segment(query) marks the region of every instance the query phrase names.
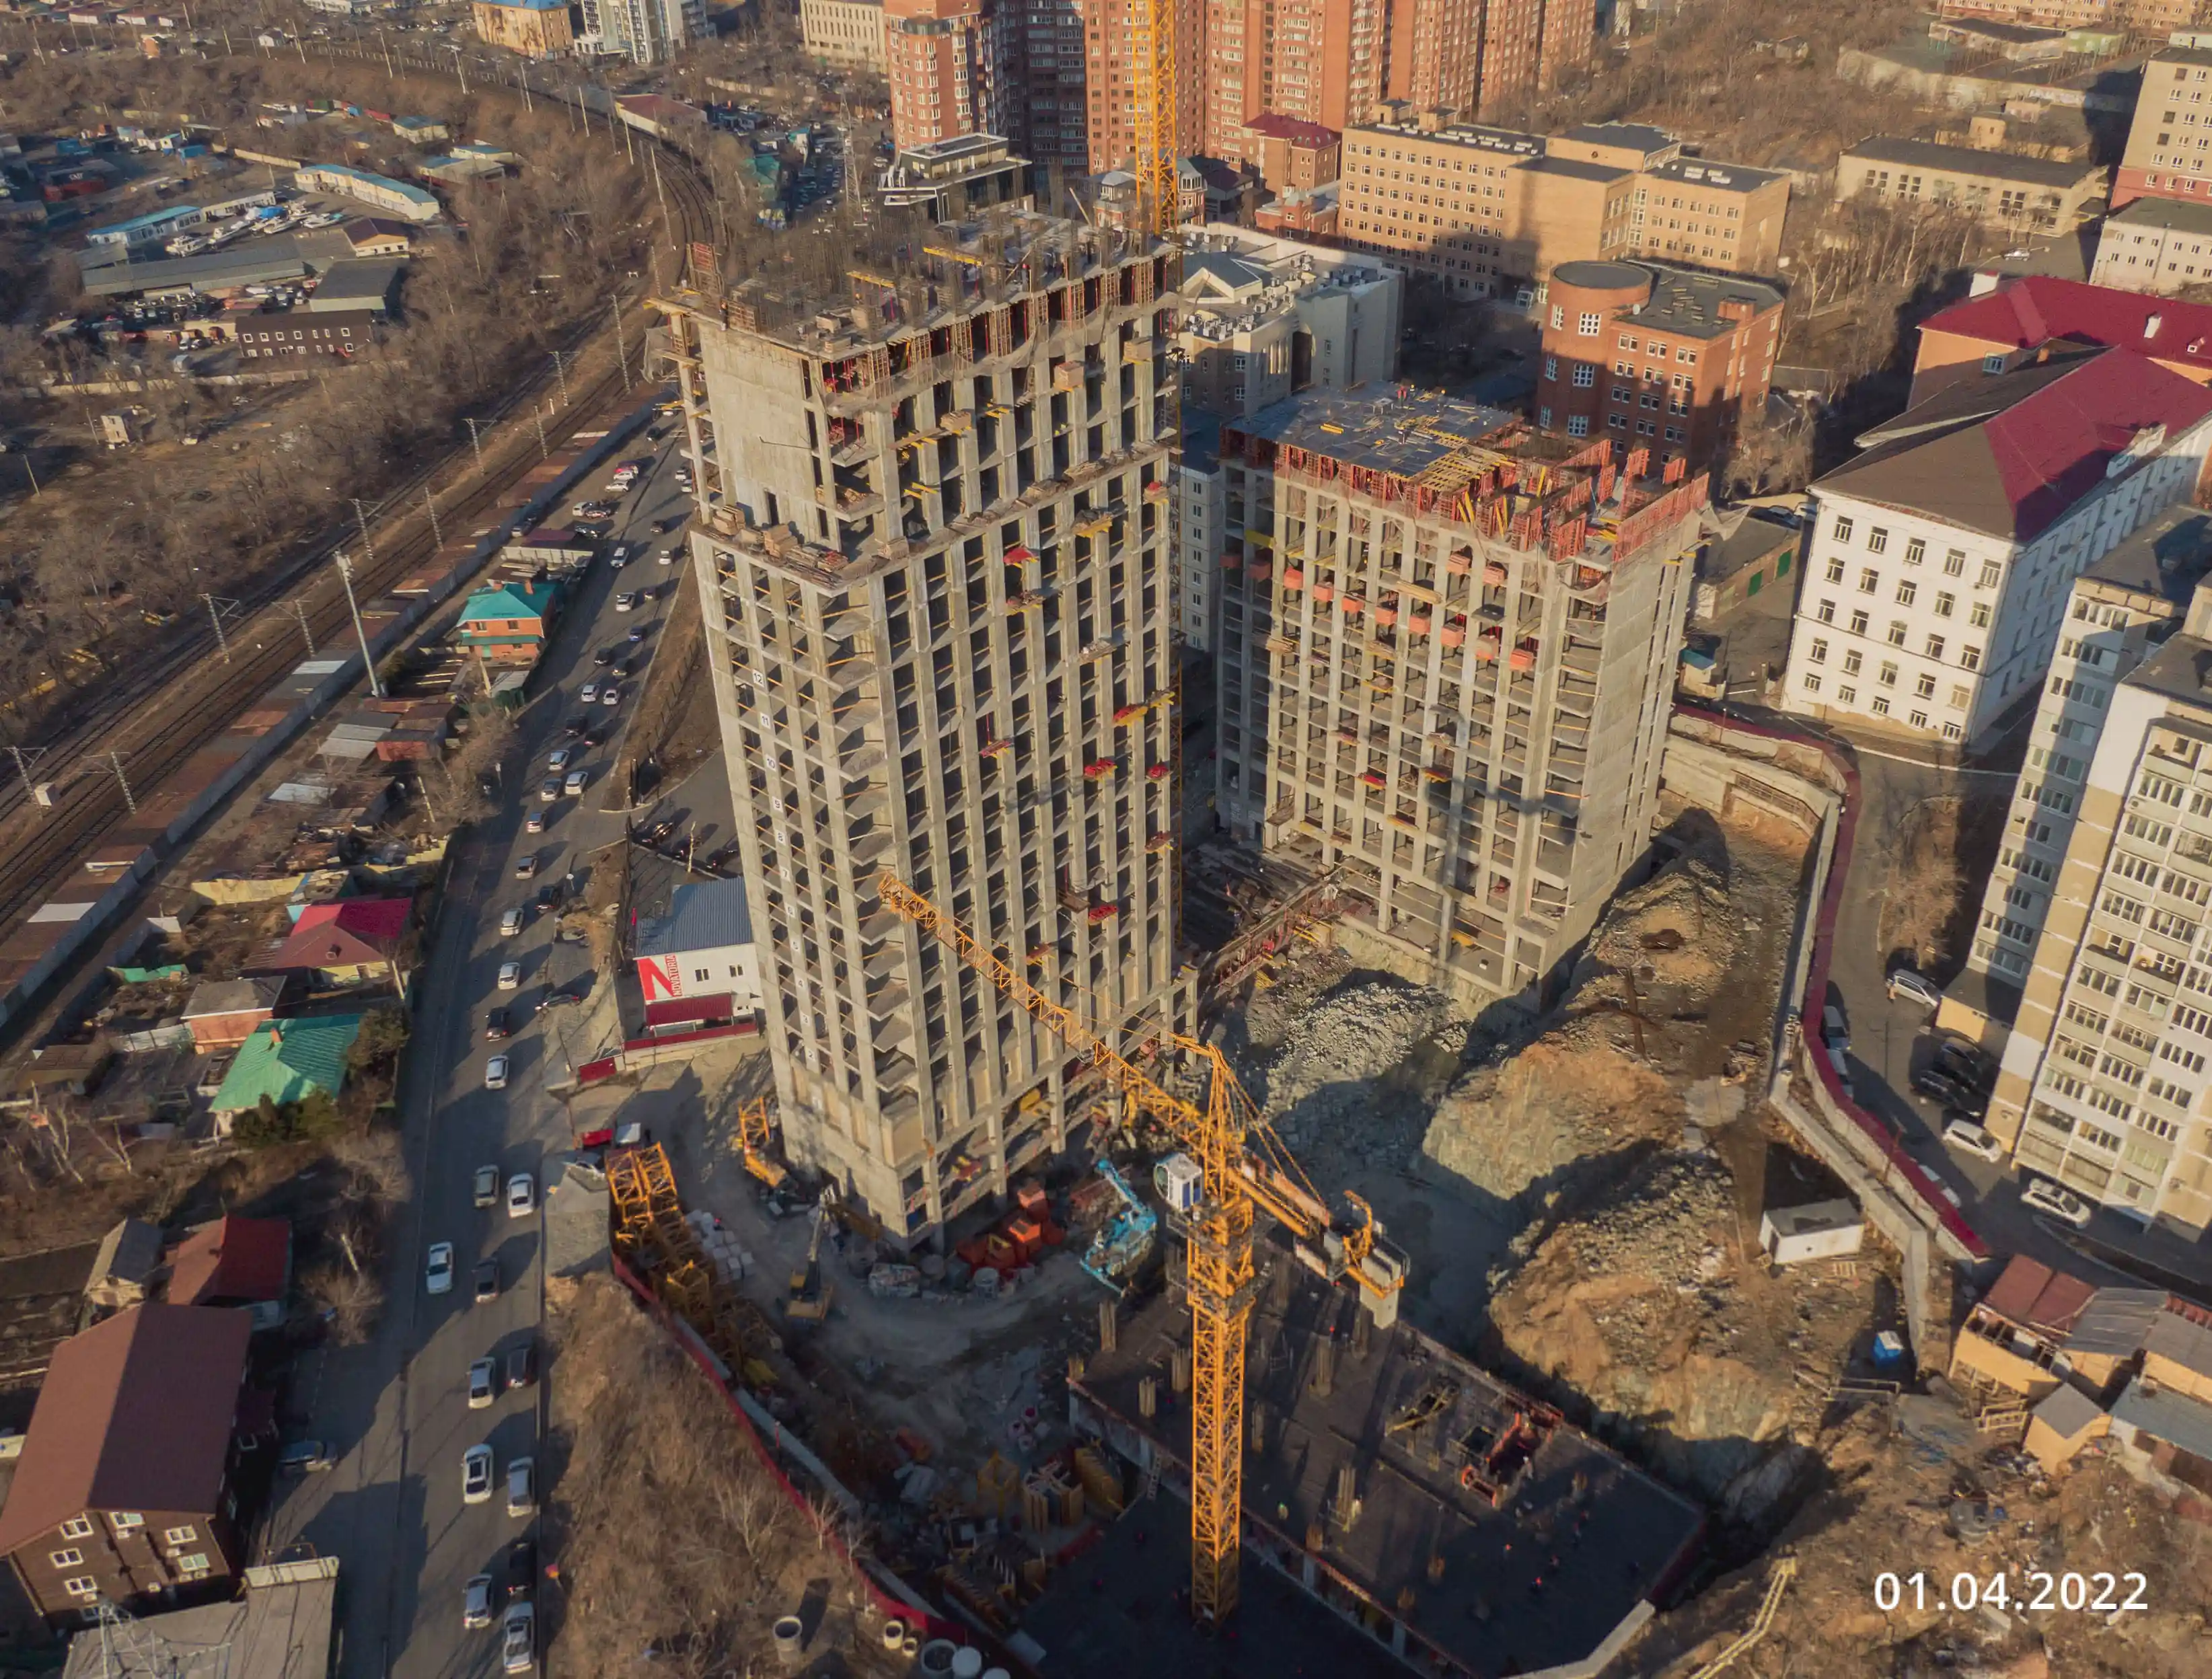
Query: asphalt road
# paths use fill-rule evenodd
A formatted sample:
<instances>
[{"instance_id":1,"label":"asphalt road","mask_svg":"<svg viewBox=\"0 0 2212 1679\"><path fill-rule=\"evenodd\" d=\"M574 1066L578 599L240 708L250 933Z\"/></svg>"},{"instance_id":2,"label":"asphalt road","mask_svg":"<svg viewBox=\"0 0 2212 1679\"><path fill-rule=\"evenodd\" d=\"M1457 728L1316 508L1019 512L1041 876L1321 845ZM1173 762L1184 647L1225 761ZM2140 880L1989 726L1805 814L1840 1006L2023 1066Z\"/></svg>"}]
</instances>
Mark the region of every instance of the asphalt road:
<instances>
[{"instance_id":1,"label":"asphalt road","mask_svg":"<svg viewBox=\"0 0 2212 1679\"><path fill-rule=\"evenodd\" d=\"M2124 1273L2100 1265L2069 1240L2075 1233L2021 1204L2021 1180L2003 1164L1990 1162L1942 1143L1940 1106L1911 1091L1911 1076L1930 1061L1936 1047L1929 1010L1905 998L1887 999L1885 981L1891 953L1881 946L1879 930L1893 846L1926 800L1957 792L1992 790L2008 797L2015 770L1945 769L1911 760L1911 748L1861 741L1856 745L1863 798L1856 845L1837 930L1828 1002L1842 1002L1850 1032L1850 1069L1857 1100L1893 1124L1914 1157L1952 1189L1969 1220L1998 1254L2025 1254L2104 1284L2127 1281ZM2103 1248L2212 1285L2212 1248L2100 1209L2085 1233Z\"/></svg>"},{"instance_id":2,"label":"asphalt road","mask_svg":"<svg viewBox=\"0 0 2212 1679\"><path fill-rule=\"evenodd\" d=\"M459 836L447 895L422 973L402 1111L415 1197L394 1216L386 1318L371 1344L309 1355L296 1373L289 1434L326 1440L341 1454L333 1470L284 1486L266 1525L260 1554L280 1557L302 1544L342 1559L340 1673L349 1679L489 1674L500 1670L500 1628L465 1629L460 1609L465 1581L487 1570L504 1589L507 1547L537 1524L506 1512L507 1465L534 1452L544 1410L543 1385L500 1395L488 1409L466 1405L470 1364L536 1340L544 1312L543 1247L539 1220L472 1205L472 1173L485 1164L500 1173L539 1176L545 1157L570 1143L564 1111L543 1087L568 1053L559 1033L580 1010L526 1016L547 988L589 983L586 948L554 941L554 916L532 912L518 936L500 936L501 912L533 902L539 888L623 835L624 817L599 809L619 737L583 755L592 778L584 797L541 804L537 789L565 718L580 713L580 687L601 676L592 654L643 625L650 653L682 569L655 560L679 535L654 537L649 522L689 505L674 486L675 434L658 446L642 488L624 500L611 536L556 631L503 774L511 807ZM491 1500L472 1506L462 1501L462 1455L478 1442L492 1446L497 1470ZM453 1293L432 1298L423 1282L427 1250L438 1240L456 1246ZM499 1297L474 1304L471 1274L486 1258L500 1267ZM503 1003L513 1013L513 1037L490 1044L483 1033L488 1009ZM649 584L659 597L629 614L615 610L615 594ZM501 1051L511 1059L507 1088L484 1088L485 1063ZM518 990L497 991L496 971L512 959L523 969ZM630 563L617 572L604 556L617 542L631 544ZM537 879L515 879L515 863L527 853L540 859ZM570 494L573 500L599 494L606 477L595 474ZM642 665L626 687L617 717L634 704ZM531 810L548 816L542 835L525 831Z\"/></svg>"}]
</instances>

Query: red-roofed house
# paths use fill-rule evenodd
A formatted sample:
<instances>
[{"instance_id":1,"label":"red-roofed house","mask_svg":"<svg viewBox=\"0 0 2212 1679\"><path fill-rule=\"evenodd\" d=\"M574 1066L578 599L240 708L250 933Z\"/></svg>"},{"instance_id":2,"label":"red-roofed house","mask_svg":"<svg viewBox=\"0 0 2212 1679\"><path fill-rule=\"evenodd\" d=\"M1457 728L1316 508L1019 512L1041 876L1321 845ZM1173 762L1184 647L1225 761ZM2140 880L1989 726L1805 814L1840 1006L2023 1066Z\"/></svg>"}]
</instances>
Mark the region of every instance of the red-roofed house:
<instances>
[{"instance_id":1,"label":"red-roofed house","mask_svg":"<svg viewBox=\"0 0 2212 1679\"><path fill-rule=\"evenodd\" d=\"M254 965L253 973L307 972L324 987L349 987L388 980L403 997L411 948L411 902L406 899L349 899L306 906L292 934L277 949Z\"/></svg>"},{"instance_id":2,"label":"red-roofed house","mask_svg":"<svg viewBox=\"0 0 2212 1679\"><path fill-rule=\"evenodd\" d=\"M1340 173L1340 133L1319 124L1269 111L1245 122L1239 134L1243 160L1259 167L1263 185L1279 194L1294 189L1310 190L1337 180Z\"/></svg>"},{"instance_id":3,"label":"red-roofed house","mask_svg":"<svg viewBox=\"0 0 2212 1679\"><path fill-rule=\"evenodd\" d=\"M2195 498L2212 447L2212 391L2130 349L2069 350L2002 374L1955 381L1858 440L1865 452L1814 485L1814 506L1783 696L1787 709L1859 727L1954 742L1976 740L2045 676L2075 578L2164 509Z\"/></svg>"},{"instance_id":4,"label":"red-roofed house","mask_svg":"<svg viewBox=\"0 0 2212 1679\"><path fill-rule=\"evenodd\" d=\"M2199 385L2212 382L2212 305L2187 303L2056 277L2027 276L1936 312L1921 325L1910 404L1916 406L1957 383L2016 370L2049 347L2128 347Z\"/></svg>"},{"instance_id":5,"label":"red-roofed house","mask_svg":"<svg viewBox=\"0 0 2212 1679\"><path fill-rule=\"evenodd\" d=\"M257 1329L273 1328L282 1322L291 1274L291 1226L283 1219L251 1218L233 1215L189 1231L173 1251L167 1297L170 1304L245 1308Z\"/></svg>"},{"instance_id":6,"label":"red-roofed house","mask_svg":"<svg viewBox=\"0 0 2212 1679\"><path fill-rule=\"evenodd\" d=\"M2062 1373L2055 1367L2060 1349L2098 1292L2093 1285L2024 1256L2013 1258L1982 1300L1972 1307L1954 1343L1948 1379L1956 1387L1986 1397L2011 1392L2038 1399L2060 1385Z\"/></svg>"}]
</instances>

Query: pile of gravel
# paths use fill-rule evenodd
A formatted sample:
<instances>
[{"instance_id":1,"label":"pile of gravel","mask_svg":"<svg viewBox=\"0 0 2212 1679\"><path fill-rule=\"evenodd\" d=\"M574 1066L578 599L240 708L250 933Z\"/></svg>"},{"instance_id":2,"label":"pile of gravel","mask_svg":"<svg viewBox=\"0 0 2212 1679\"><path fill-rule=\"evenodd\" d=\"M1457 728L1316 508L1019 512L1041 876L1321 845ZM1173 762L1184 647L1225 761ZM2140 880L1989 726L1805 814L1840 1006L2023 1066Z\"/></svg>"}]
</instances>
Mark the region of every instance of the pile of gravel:
<instances>
[{"instance_id":1,"label":"pile of gravel","mask_svg":"<svg viewBox=\"0 0 2212 1679\"><path fill-rule=\"evenodd\" d=\"M1457 1066L1467 1041L1466 1026L1450 1020L1448 1002L1441 994L1387 978L1363 974L1319 997L1291 1022L1281 1042L1245 1082L1263 1112L1292 1149L1333 1150L1372 1166L1404 1166L1418 1145L1437 1091Z\"/></svg>"}]
</instances>

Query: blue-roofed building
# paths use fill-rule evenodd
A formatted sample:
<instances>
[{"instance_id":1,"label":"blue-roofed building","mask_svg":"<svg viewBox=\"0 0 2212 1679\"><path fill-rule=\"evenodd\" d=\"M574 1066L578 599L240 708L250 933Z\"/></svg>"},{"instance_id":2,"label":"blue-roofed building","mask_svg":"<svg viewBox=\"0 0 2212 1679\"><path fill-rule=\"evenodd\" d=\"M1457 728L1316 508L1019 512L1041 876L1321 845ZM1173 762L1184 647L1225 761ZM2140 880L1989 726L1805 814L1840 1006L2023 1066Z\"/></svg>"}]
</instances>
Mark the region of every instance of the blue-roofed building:
<instances>
[{"instance_id":1,"label":"blue-roofed building","mask_svg":"<svg viewBox=\"0 0 2212 1679\"><path fill-rule=\"evenodd\" d=\"M435 221L442 212L438 199L428 191L344 165L313 163L296 171L294 184L301 191L345 196L372 206L380 211L415 223Z\"/></svg>"},{"instance_id":2,"label":"blue-roofed building","mask_svg":"<svg viewBox=\"0 0 2212 1679\"><path fill-rule=\"evenodd\" d=\"M677 885L671 893L667 914L638 919L634 955L649 1030L688 1029L752 1017L762 1006L761 970L743 881L712 880Z\"/></svg>"}]
</instances>

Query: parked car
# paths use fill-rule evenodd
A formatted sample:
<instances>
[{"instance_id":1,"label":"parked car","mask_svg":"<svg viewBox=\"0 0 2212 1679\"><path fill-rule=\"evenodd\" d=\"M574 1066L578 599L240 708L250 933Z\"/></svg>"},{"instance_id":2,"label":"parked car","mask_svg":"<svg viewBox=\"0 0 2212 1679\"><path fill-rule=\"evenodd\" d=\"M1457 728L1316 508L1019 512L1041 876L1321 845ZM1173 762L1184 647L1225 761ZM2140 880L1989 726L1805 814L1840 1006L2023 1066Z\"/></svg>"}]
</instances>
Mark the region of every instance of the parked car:
<instances>
[{"instance_id":1,"label":"parked car","mask_svg":"<svg viewBox=\"0 0 2212 1679\"><path fill-rule=\"evenodd\" d=\"M474 1272L474 1300L477 1303L485 1303L495 1299L500 1292L501 1282L498 1261L495 1258L489 1258L478 1263Z\"/></svg>"},{"instance_id":2,"label":"parked car","mask_svg":"<svg viewBox=\"0 0 2212 1679\"><path fill-rule=\"evenodd\" d=\"M1968 1091L1948 1075L1931 1065L1911 1075L1911 1088L1917 1093L1947 1107L1962 1107L1969 1095Z\"/></svg>"},{"instance_id":3,"label":"parked car","mask_svg":"<svg viewBox=\"0 0 2212 1679\"><path fill-rule=\"evenodd\" d=\"M1824 1044L1832 1059L1839 1062L1850 1051L1850 1040L1848 1028L1843 1012L1834 1004L1824 1005L1822 1018L1822 1035Z\"/></svg>"},{"instance_id":4,"label":"parked car","mask_svg":"<svg viewBox=\"0 0 2212 1679\"><path fill-rule=\"evenodd\" d=\"M2090 1221L2094 1209L2088 1203L2054 1182L2039 1179L2031 1183L2021 1196L2023 1205L2077 1227L2085 1227Z\"/></svg>"},{"instance_id":5,"label":"parked car","mask_svg":"<svg viewBox=\"0 0 2212 1679\"><path fill-rule=\"evenodd\" d=\"M1947 1123L1942 1133L1943 1140L1948 1143L1992 1163L2001 1161L2003 1152L2002 1146L1993 1135L1982 1125L1968 1119L1960 1118Z\"/></svg>"},{"instance_id":6,"label":"parked car","mask_svg":"<svg viewBox=\"0 0 2212 1679\"><path fill-rule=\"evenodd\" d=\"M489 1627L492 1619L492 1575L480 1573L465 1582L464 1591L464 1627L469 1628Z\"/></svg>"},{"instance_id":7,"label":"parked car","mask_svg":"<svg viewBox=\"0 0 2212 1679\"><path fill-rule=\"evenodd\" d=\"M487 1090L501 1090L507 1087L510 1058L503 1053L491 1057L485 1066L484 1086Z\"/></svg>"},{"instance_id":8,"label":"parked car","mask_svg":"<svg viewBox=\"0 0 2212 1679\"><path fill-rule=\"evenodd\" d=\"M502 1664L504 1671L509 1674L526 1674L532 1670L534 1664L534 1614L532 1603L525 1602L510 1604L503 1625Z\"/></svg>"},{"instance_id":9,"label":"parked car","mask_svg":"<svg viewBox=\"0 0 2212 1679\"><path fill-rule=\"evenodd\" d=\"M495 1007L487 1011L483 1034L488 1041L500 1041L510 1037L510 1028L507 1009L503 1007Z\"/></svg>"},{"instance_id":10,"label":"parked car","mask_svg":"<svg viewBox=\"0 0 2212 1679\"><path fill-rule=\"evenodd\" d=\"M1935 982L1913 969L1898 967L1887 974L1887 994L1893 1001L1901 997L1932 1010L1939 1007L1942 1000L1942 992Z\"/></svg>"},{"instance_id":11,"label":"parked car","mask_svg":"<svg viewBox=\"0 0 2212 1679\"><path fill-rule=\"evenodd\" d=\"M490 1496L494 1466L492 1448L484 1443L469 1447L463 1455L463 1495L465 1503L473 1504L488 1501Z\"/></svg>"},{"instance_id":12,"label":"parked car","mask_svg":"<svg viewBox=\"0 0 2212 1679\"><path fill-rule=\"evenodd\" d=\"M501 912L499 925L500 935L504 937L517 936L523 929L525 911L518 906L511 906Z\"/></svg>"},{"instance_id":13,"label":"parked car","mask_svg":"<svg viewBox=\"0 0 2212 1679\"><path fill-rule=\"evenodd\" d=\"M526 1343L511 1349L507 1355L505 1365L505 1386L509 1391L516 1391L528 1386L535 1380L535 1343Z\"/></svg>"},{"instance_id":14,"label":"parked car","mask_svg":"<svg viewBox=\"0 0 2212 1679\"><path fill-rule=\"evenodd\" d=\"M495 1360L485 1358L475 1361L470 1366L467 1385L467 1402L470 1409L487 1409L495 1403L498 1390Z\"/></svg>"},{"instance_id":15,"label":"parked car","mask_svg":"<svg viewBox=\"0 0 2212 1679\"><path fill-rule=\"evenodd\" d=\"M515 1540L508 1548L507 1593L510 1601L527 1600L532 1597L538 1572L536 1543L527 1537Z\"/></svg>"},{"instance_id":16,"label":"parked car","mask_svg":"<svg viewBox=\"0 0 2212 1679\"><path fill-rule=\"evenodd\" d=\"M1989 1059L1978 1052L1957 1040L1947 1040L1937 1046L1932 1064L1960 1082L1978 1091L1986 1089L1994 1082L1994 1070Z\"/></svg>"},{"instance_id":17,"label":"parked car","mask_svg":"<svg viewBox=\"0 0 2212 1679\"><path fill-rule=\"evenodd\" d=\"M333 1467L335 1458L325 1442L315 1440L301 1440L286 1446L280 1453L277 1463L278 1472L288 1474L302 1474L323 1472Z\"/></svg>"},{"instance_id":18,"label":"parked car","mask_svg":"<svg viewBox=\"0 0 2212 1679\"><path fill-rule=\"evenodd\" d=\"M453 1287L454 1266L454 1246L450 1241L433 1243L428 1249L426 1267L426 1290L432 1295L441 1295L450 1292Z\"/></svg>"},{"instance_id":19,"label":"parked car","mask_svg":"<svg viewBox=\"0 0 2212 1679\"><path fill-rule=\"evenodd\" d=\"M520 974L520 964L515 961L507 961L501 964L497 971L496 987L501 990L513 990L519 987Z\"/></svg>"},{"instance_id":20,"label":"parked car","mask_svg":"<svg viewBox=\"0 0 2212 1679\"><path fill-rule=\"evenodd\" d=\"M506 1191L507 1212L509 1218L526 1217L536 1210L536 1186L534 1178L529 1173L517 1173L508 1179Z\"/></svg>"},{"instance_id":21,"label":"parked car","mask_svg":"<svg viewBox=\"0 0 2212 1679\"><path fill-rule=\"evenodd\" d=\"M528 1456L514 1459L508 1465L507 1484L507 1510L510 1517L526 1516L535 1512L534 1460Z\"/></svg>"},{"instance_id":22,"label":"parked car","mask_svg":"<svg viewBox=\"0 0 2212 1679\"><path fill-rule=\"evenodd\" d=\"M499 1189L499 1173L496 1165L486 1164L477 1168L472 1177L472 1204L478 1209L488 1209L496 1204Z\"/></svg>"}]
</instances>

